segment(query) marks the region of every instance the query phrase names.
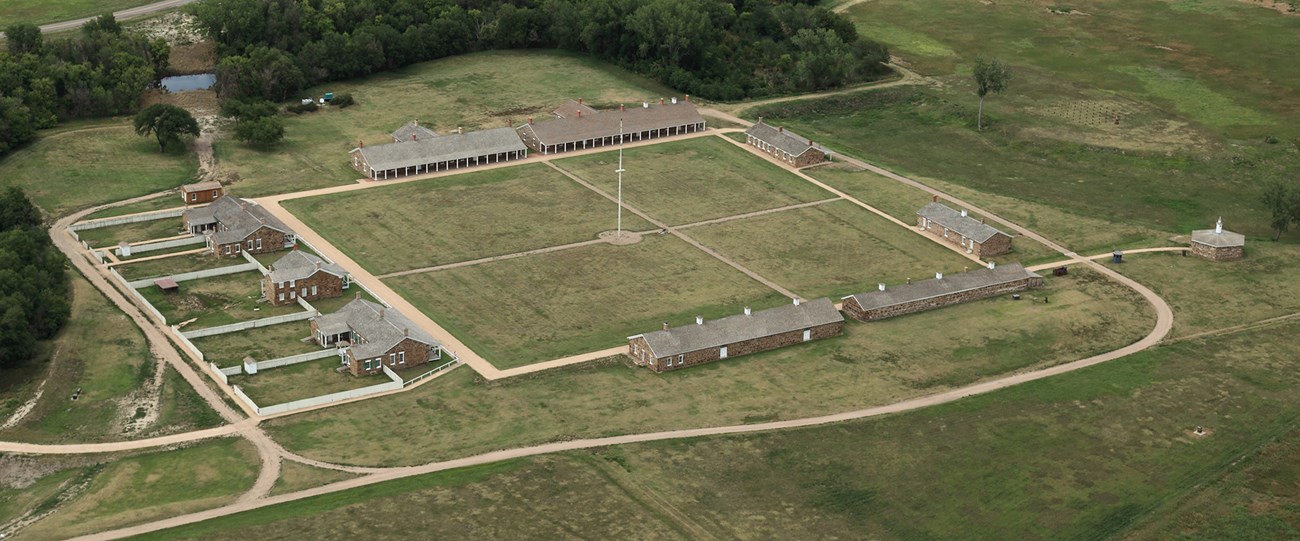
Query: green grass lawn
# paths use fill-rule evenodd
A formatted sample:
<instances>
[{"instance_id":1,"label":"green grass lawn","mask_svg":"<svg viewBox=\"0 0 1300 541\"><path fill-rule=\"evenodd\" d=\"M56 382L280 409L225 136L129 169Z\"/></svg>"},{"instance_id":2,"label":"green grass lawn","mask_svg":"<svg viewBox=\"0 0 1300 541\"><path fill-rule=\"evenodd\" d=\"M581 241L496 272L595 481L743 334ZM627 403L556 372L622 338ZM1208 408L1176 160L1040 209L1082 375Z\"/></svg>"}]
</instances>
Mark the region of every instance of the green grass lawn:
<instances>
[{"instance_id":1,"label":"green grass lawn","mask_svg":"<svg viewBox=\"0 0 1300 541\"><path fill-rule=\"evenodd\" d=\"M659 329L663 320L681 325L698 314L711 318L739 312L746 305L762 308L786 302L785 298L677 238L648 235L639 243L627 246L597 245L473 266L386 279L385 283L495 365L507 368L626 344L626 336Z\"/></svg>"},{"instance_id":2,"label":"green grass lawn","mask_svg":"<svg viewBox=\"0 0 1300 541\"><path fill-rule=\"evenodd\" d=\"M150 3L150 0L9 0L0 5L0 29L19 22L39 25L96 16Z\"/></svg>"},{"instance_id":3,"label":"green grass lawn","mask_svg":"<svg viewBox=\"0 0 1300 541\"><path fill-rule=\"evenodd\" d=\"M355 285L343 291L343 295L339 297L320 299L310 302L311 305L323 314L329 314L337 311L345 305L356 299L359 294L361 299L373 302L379 302L373 296L360 287Z\"/></svg>"},{"instance_id":4,"label":"green grass lawn","mask_svg":"<svg viewBox=\"0 0 1300 541\"><path fill-rule=\"evenodd\" d=\"M30 363L38 372L29 376L34 385L48 372L50 376L35 407L17 426L0 432L0 439L11 441L62 443L117 441L125 439L119 428L135 412L130 404L123 402L151 379L156 366L143 336L129 319L109 303L105 297L78 275L74 275L72 310L68 324L47 350L56 356L52 361L48 355ZM156 435L218 424L211 409L201 403L193 404L190 398L198 398L188 386L176 387L165 380L162 392L163 416L146 432ZM0 392L0 400L15 404L25 402L34 394L34 389L6 389ZM19 381L23 378L11 370L0 373L6 382ZM77 401L69 398L78 389L82 390ZM47 369L54 362L54 370Z\"/></svg>"},{"instance_id":5,"label":"green grass lawn","mask_svg":"<svg viewBox=\"0 0 1300 541\"><path fill-rule=\"evenodd\" d=\"M312 334L309 321L297 321L231 333L195 338L191 340L204 355L206 361L211 362L222 368L240 365L247 355L258 361L265 361L305 353L320 351L320 347L313 342L305 343L300 340Z\"/></svg>"},{"instance_id":6,"label":"green grass lawn","mask_svg":"<svg viewBox=\"0 0 1300 541\"><path fill-rule=\"evenodd\" d=\"M355 423L346 408L322 410L271 421L266 425L275 438L293 451L322 460L373 465L405 465L511 447L574 438L785 419L832 413L889 403L1017 371L1073 360L1131 343L1149 331L1154 314L1134 293L1084 270L1063 278L1049 278L1045 289L1029 293L1023 301L998 298L868 324L846 323L845 336L664 374L637 367L622 359L490 384L483 383L471 370L458 370L416 390L366 402L383 411L435 411L434 415L388 416ZM692 314L687 313L673 323L687 323ZM1041 303L1042 296L1050 296L1051 304ZM671 413L647 415L647 411Z\"/></svg>"},{"instance_id":7,"label":"green grass lawn","mask_svg":"<svg viewBox=\"0 0 1300 541\"><path fill-rule=\"evenodd\" d=\"M335 370L340 367L340 358L328 357L323 359L260 371L254 375L244 374L229 377L230 385L236 385L261 407L265 407L328 394L387 383L391 381L387 375L355 376L348 372L339 373Z\"/></svg>"},{"instance_id":8,"label":"green grass lawn","mask_svg":"<svg viewBox=\"0 0 1300 541\"><path fill-rule=\"evenodd\" d=\"M931 277L936 272L952 273L978 265L947 248L847 201L838 201L822 205L688 229L687 234L731 259L767 278L807 298L829 296L837 300L843 296L875 289L878 283L900 284L909 278L920 279Z\"/></svg>"},{"instance_id":9,"label":"green grass lawn","mask_svg":"<svg viewBox=\"0 0 1300 541\"><path fill-rule=\"evenodd\" d=\"M802 180L788 172L718 138L709 137L663 143L626 150L624 154L624 173L623 196L627 204L671 225L679 225L834 197L832 194ZM617 151L557 160L553 163L612 194L617 191Z\"/></svg>"},{"instance_id":10,"label":"green grass lawn","mask_svg":"<svg viewBox=\"0 0 1300 541\"><path fill-rule=\"evenodd\" d=\"M556 51L493 51L440 59L357 80L332 83L302 92L304 96L349 92L354 95L358 105L287 118L284 143L269 151L254 150L231 140L220 141L216 150L224 165L242 178L230 188L240 196L255 196L351 183L362 176L350 167L347 153L362 141L371 145L391 142L391 132L414 119L442 134L453 133L459 126L467 130L505 126L512 119L517 127L531 116L541 119L566 100L583 97L587 103L604 107L674 94L650 80L580 55Z\"/></svg>"},{"instance_id":11,"label":"green grass lawn","mask_svg":"<svg viewBox=\"0 0 1300 541\"><path fill-rule=\"evenodd\" d=\"M176 187L192 179L198 163L191 152L160 154L154 139L136 136L129 125L115 123L47 134L29 146L14 152L0 161L0 186L16 186L24 189L32 200L48 213L57 216L97 204L120 200Z\"/></svg>"},{"instance_id":12,"label":"green grass lawn","mask_svg":"<svg viewBox=\"0 0 1300 541\"><path fill-rule=\"evenodd\" d=\"M23 531L24 536L33 539L62 539L203 510L229 503L252 486L257 474L258 459L253 445L244 439L228 438L194 444L189 447L123 457L100 457L98 463L91 467L85 492L62 504L55 513Z\"/></svg>"},{"instance_id":13,"label":"green grass lawn","mask_svg":"<svg viewBox=\"0 0 1300 541\"><path fill-rule=\"evenodd\" d=\"M182 225L179 218L166 218L165 219L78 231L77 234L80 240L87 242L92 248L110 248L115 247L121 242L137 242L174 237L182 233ZM202 243L189 247L190 249L202 247ZM145 256L154 252L144 252Z\"/></svg>"},{"instance_id":14,"label":"green grass lawn","mask_svg":"<svg viewBox=\"0 0 1300 541\"><path fill-rule=\"evenodd\" d=\"M395 536L445 527L446 518L414 519L399 527L394 519L338 510L382 509L415 488L460 485L501 502L514 492L501 486L525 487L557 479L549 472L561 472L565 481L583 477L567 469L581 465L605 478L600 484L638 495L637 503L618 505L622 510L674 508L671 517L660 514L645 528L688 527L717 538L1096 539L1116 537L1149 539L1273 539L1294 537L1294 436L1273 445L1274 438L1294 433L1300 425L1300 382L1290 336L1300 331L1300 325L1292 324L1153 349L1123 360L915 412L807 429L630 445L521 460L435 474L259 510L157 534L154 538L228 539L358 529L382 528ZM577 529L591 523L584 505L545 514L546 522ZM512 511L466 503L483 524L511 520ZM1132 530L1151 518L1160 519L1152 530ZM1211 430L1204 438L1191 434L1197 424ZM1211 482L1226 475L1227 489ZM696 395L678 392L685 403ZM444 514L459 517L459 507Z\"/></svg>"},{"instance_id":15,"label":"green grass lawn","mask_svg":"<svg viewBox=\"0 0 1300 541\"><path fill-rule=\"evenodd\" d=\"M279 306L257 301L261 298L260 287L261 274L256 271L249 271L240 273L180 282L180 290L173 294L162 293L157 287L151 286L137 290L164 316L168 324L174 325L189 321L183 328L190 330L301 312L302 308L296 304Z\"/></svg>"},{"instance_id":16,"label":"green grass lawn","mask_svg":"<svg viewBox=\"0 0 1300 541\"><path fill-rule=\"evenodd\" d=\"M128 281L149 278L168 276L184 273L247 264L243 258L233 258L217 257L209 253L197 253L163 258L133 263L125 263L112 267ZM191 249L204 247L202 245L194 245ZM153 252L144 252L145 256Z\"/></svg>"},{"instance_id":17,"label":"green grass lawn","mask_svg":"<svg viewBox=\"0 0 1300 541\"><path fill-rule=\"evenodd\" d=\"M172 209L184 206L177 195L167 195L129 204L105 209L86 215L82 220L88 220L120 216L139 213ZM178 222L180 218L175 218Z\"/></svg>"},{"instance_id":18,"label":"green grass lawn","mask_svg":"<svg viewBox=\"0 0 1300 541\"><path fill-rule=\"evenodd\" d=\"M614 230L617 205L543 164L531 164L371 189L348 196L322 196L285 202L285 207L371 272L380 274L470 260L595 239L601 231ZM630 214L625 219L625 228L646 231L654 226Z\"/></svg>"},{"instance_id":19,"label":"green grass lawn","mask_svg":"<svg viewBox=\"0 0 1300 541\"><path fill-rule=\"evenodd\" d=\"M1283 315L1300 312L1300 287L1290 274L1300 259L1300 244L1275 243L1261 239L1248 239L1246 247L1246 258L1235 262L1214 262L1191 256L1182 257L1180 252L1127 255L1122 265L1105 264L1147 285L1168 302L1175 312L1174 335L1179 336L1253 322Z\"/></svg>"}]
</instances>

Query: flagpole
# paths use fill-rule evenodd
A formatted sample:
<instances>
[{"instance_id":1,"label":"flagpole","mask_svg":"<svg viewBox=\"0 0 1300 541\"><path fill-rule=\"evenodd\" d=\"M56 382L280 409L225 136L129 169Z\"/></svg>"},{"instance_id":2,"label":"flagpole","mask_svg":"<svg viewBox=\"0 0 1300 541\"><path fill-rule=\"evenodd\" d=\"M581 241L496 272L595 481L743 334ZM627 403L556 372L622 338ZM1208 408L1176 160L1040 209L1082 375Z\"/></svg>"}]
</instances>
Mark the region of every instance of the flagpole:
<instances>
[{"instance_id":1,"label":"flagpole","mask_svg":"<svg viewBox=\"0 0 1300 541\"><path fill-rule=\"evenodd\" d=\"M621 238L622 193L622 175L624 171L623 164L623 142L624 138L623 129L623 122L620 118L620 129L619 134L620 138L619 153L619 165L616 171L618 175L618 199L617 222L616 237Z\"/></svg>"}]
</instances>

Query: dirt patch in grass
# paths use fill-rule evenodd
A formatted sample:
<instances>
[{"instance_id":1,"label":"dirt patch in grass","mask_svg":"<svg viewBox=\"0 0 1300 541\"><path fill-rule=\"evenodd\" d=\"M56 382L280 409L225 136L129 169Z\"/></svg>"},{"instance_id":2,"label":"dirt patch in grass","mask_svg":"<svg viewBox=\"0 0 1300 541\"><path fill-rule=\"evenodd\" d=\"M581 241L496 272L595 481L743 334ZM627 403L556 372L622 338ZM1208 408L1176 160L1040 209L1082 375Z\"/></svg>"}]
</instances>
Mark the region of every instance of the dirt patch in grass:
<instances>
[{"instance_id":1,"label":"dirt patch in grass","mask_svg":"<svg viewBox=\"0 0 1300 541\"><path fill-rule=\"evenodd\" d=\"M215 45L209 41L199 41L194 43L172 46L169 58L169 70L174 74L193 74L210 72L215 69Z\"/></svg>"}]
</instances>

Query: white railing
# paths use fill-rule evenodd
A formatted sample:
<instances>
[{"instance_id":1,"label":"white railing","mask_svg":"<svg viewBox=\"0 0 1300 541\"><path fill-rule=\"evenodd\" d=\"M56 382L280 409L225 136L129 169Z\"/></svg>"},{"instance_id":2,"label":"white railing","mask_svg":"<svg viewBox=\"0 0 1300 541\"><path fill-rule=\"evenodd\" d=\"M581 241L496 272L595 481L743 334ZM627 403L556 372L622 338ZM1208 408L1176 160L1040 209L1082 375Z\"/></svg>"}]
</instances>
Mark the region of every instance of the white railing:
<instances>
[{"instance_id":1,"label":"white railing","mask_svg":"<svg viewBox=\"0 0 1300 541\"><path fill-rule=\"evenodd\" d=\"M201 237L194 236L185 238L154 242L149 242L136 245L131 245L130 250L133 255L140 252L149 252L190 245L202 244L206 243L206 237ZM121 248L117 248L114 252L121 256Z\"/></svg>"},{"instance_id":2,"label":"white railing","mask_svg":"<svg viewBox=\"0 0 1300 541\"><path fill-rule=\"evenodd\" d=\"M191 342L186 334L180 331L178 327L172 324L171 328L175 336L177 336L182 345L200 362L205 361L205 355Z\"/></svg>"},{"instance_id":3,"label":"white railing","mask_svg":"<svg viewBox=\"0 0 1300 541\"><path fill-rule=\"evenodd\" d=\"M310 319L315 316L315 312L299 312L295 313L276 316L207 328L198 329L181 333L186 338L198 338L242 331L257 328Z\"/></svg>"},{"instance_id":4,"label":"white railing","mask_svg":"<svg viewBox=\"0 0 1300 541\"><path fill-rule=\"evenodd\" d=\"M338 357L338 350L334 349L324 349L319 351L284 357L258 362L256 363L256 367L259 372L265 369L275 368L332 357Z\"/></svg>"},{"instance_id":5,"label":"white railing","mask_svg":"<svg viewBox=\"0 0 1300 541\"><path fill-rule=\"evenodd\" d=\"M413 384L434 374L459 364L459 360L453 357L454 358L450 361L429 371L404 382L402 386L408 386Z\"/></svg>"},{"instance_id":6,"label":"white railing","mask_svg":"<svg viewBox=\"0 0 1300 541\"><path fill-rule=\"evenodd\" d=\"M182 215L186 209L181 207L159 211L90 220L76 223L69 226L69 230L76 231L108 227L178 217Z\"/></svg>"},{"instance_id":7,"label":"white railing","mask_svg":"<svg viewBox=\"0 0 1300 541\"><path fill-rule=\"evenodd\" d=\"M156 276L148 278L131 281L127 285L133 289L137 289L153 285L154 281L161 278L169 277L178 282L200 279L251 271L256 269L256 265L246 264L242 264L205 270L169 275Z\"/></svg>"},{"instance_id":8,"label":"white railing","mask_svg":"<svg viewBox=\"0 0 1300 541\"><path fill-rule=\"evenodd\" d=\"M245 251L240 251L245 260L254 265L256 265L257 270L265 276L270 274L270 271L264 266L253 256L249 252Z\"/></svg>"},{"instance_id":9,"label":"white railing","mask_svg":"<svg viewBox=\"0 0 1300 541\"><path fill-rule=\"evenodd\" d=\"M229 384L228 376L216 365L212 363L208 363L211 372L214 377L219 381L224 384Z\"/></svg>"}]
</instances>

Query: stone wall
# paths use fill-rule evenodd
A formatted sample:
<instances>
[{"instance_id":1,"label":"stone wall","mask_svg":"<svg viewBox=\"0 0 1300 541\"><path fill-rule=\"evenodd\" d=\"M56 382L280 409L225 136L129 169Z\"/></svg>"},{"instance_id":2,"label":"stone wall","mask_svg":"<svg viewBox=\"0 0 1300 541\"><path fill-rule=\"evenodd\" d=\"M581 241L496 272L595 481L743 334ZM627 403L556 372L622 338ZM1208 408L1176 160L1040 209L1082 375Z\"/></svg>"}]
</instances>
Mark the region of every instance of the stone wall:
<instances>
[{"instance_id":1,"label":"stone wall","mask_svg":"<svg viewBox=\"0 0 1300 541\"><path fill-rule=\"evenodd\" d=\"M328 272L318 271L307 278L293 282L294 287L290 287L288 282L276 284L272 282L269 274L263 277L263 293L271 304L276 306L294 304L299 299L310 301L326 298L333 298L343 296L343 279ZM289 295L292 289L293 295Z\"/></svg>"},{"instance_id":2,"label":"stone wall","mask_svg":"<svg viewBox=\"0 0 1300 541\"><path fill-rule=\"evenodd\" d=\"M378 373L382 370L382 366L390 366L394 369L402 369L427 363L433 360L433 348L427 344L408 338L389 350L379 357L384 364L379 367L372 365L371 370L366 370L364 363L368 358L356 358L352 354L349 349L349 369L354 376L369 375ZM405 364L398 364L396 360L390 360L390 354L405 352ZM368 357L372 360L377 357Z\"/></svg>"},{"instance_id":3,"label":"stone wall","mask_svg":"<svg viewBox=\"0 0 1300 541\"><path fill-rule=\"evenodd\" d=\"M975 243L974 255L979 258L991 257L1009 253L1012 248L1012 241L1011 237L1003 234L996 234L983 243Z\"/></svg>"},{"instance_id":4,"label":"stone wall","mask_svg":"<svg viewBox=\"0 0 1300 541\"><path fill-rule=\"evenodd\" d=\"M957 246L979 258L990 257L1004 254L1010 252L1012 247L1012 237L1000 233L993 236L982 243L976 242L933 221L928 222L924 217L917 215L917 227L934 238L947 243Z\"/></svg>"},{"instance_id":5,"label":"stone wall","mask_svg":"<svg viewBox=\"0 0 1300 541\"><path fill-rule=\"evenodd\" d=\"M672 366L668 366L669 357L651 359L647 354L643 362L639 355L634 355L633 351L649 351L648 345L643 338L637 338L630 342L628 354L636 360L638 365L644 365L657 372L662 372L690 367L721 359L721 349L717 347L694 351L683 354L678 358L671 358ZM727 344L728 358L771 350L804 342L803 337L803 329L792 331L745 341ZM810 341L837 336L842 333L843 321L810 328Z\"/></svg>"},{"instance_id":6,"label":"stone wall","mask_svg":"<svg viewBox=\"0 0 1300 541\"><path fill-rule=\"evenodd\" d=\"M284 233L269 227L263 227L246 237L243 241L215 246L214 253L221 257L241 257L241 252L248 252L252 254L270 253L286 249L285 244L287 237ZM261 239L260 249L256 242ZM253 248L248 248L251 241Z\"/></svg>"},{"instance_id":7,"label":"stone wall","mask_svg":"<svg viewBox=\"0 0 1300 541\"><path fill-rule=\"evenodd\" d=\"M872 321L968 302L1002 294L1018 292L1042 286L1042 277L1027 277L1023 279L915 301L868 310L864 310L857 302L856 297L848 297L843 304L844 312L855 319L862 321Z\"/></svg>"},{"instance_id":8,"label":"stone wall","mask_svg":"<svg viewBox=\"0 0 1300 541\"><path fill-rule=\"evenodd\" d=\"M1240 259L1244 258L1244 249L1242 246L1226 247L1215 247L1198 242L1191 242L1191 250L1194 255L1213 261L1228 261Z\"/></svg>"}]
</instances>

